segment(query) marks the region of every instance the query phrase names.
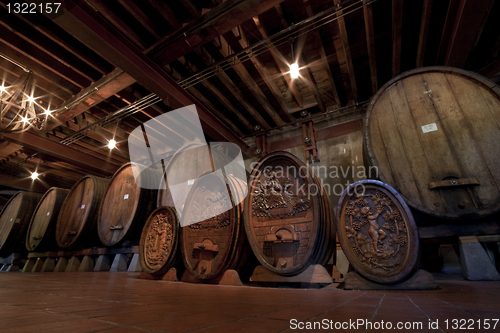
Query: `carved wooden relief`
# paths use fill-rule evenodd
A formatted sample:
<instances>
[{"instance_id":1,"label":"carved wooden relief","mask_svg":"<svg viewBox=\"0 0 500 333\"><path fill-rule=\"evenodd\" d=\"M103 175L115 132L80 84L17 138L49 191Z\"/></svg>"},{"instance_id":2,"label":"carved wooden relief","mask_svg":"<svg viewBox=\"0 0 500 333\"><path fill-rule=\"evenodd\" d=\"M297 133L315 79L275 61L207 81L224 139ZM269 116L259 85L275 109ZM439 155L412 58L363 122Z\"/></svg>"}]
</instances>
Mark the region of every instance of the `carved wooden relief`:
<instances>
[{"instance_id":1,"label":"carved wooden relief","mask_svg":"<svg viewBox=\"0 0 500 333\"><path fill-rule=\"evenodd\" d=\"M338 213L339 222L338 227L339 239L347 257L355 269L361 274L368 278L381 283L394 283L405 279L414 271L418 254L418 235L415 223L407 206L395 191L387 185L377 181L368 180L355 183L344 192L339 202Z\"/></svg>"},{"instance_id":2,"label":"carved wooden relief","mask_svg":"<svg viewBox=\"0 0 500 333\"><path fill-rule=\"evenodd\" d=\"M162 274L166 273L174 261L177 249L178 237L178 223L175 211L169 207L160 207L154 211L148 219L144 227L141 238L140 251L140 261L144 271L151 274Z\"/></svg>"}]
</instances>

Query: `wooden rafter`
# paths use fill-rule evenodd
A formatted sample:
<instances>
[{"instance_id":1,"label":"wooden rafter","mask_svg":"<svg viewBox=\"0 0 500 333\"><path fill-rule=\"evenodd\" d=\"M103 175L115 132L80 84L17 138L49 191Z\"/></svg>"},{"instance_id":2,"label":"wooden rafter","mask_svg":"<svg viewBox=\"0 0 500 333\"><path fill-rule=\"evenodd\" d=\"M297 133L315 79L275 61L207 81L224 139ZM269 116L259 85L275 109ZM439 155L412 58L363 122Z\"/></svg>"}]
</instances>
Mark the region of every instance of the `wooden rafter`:
<instances>
[{"instance_id":1,"label":"wooden rafter","mask_svg":"<svg viewBox=\"0 0 500 333\"><path fill-rule=\"evenodd\" d=\"M303 98L299 91L295 81L291 79L289 73L289 69L287 64L283 62L284 57L276 48L272 43L268 41L266 43L271 54L275 62L283 76L291 92L294 99L299 107L303 107ZM265 39L269 37L267 32L265 28L260 21L259 17L254 17L253 20L260 33L261 37Z\"/></svg>"},{"instance_id":2,"label":"wooden rafter","mask_svg":"<svg viewBox=\"0 0 500 333\"><path fill-rule=\"evenodd\" d=\"M250 60L255 68L257 70L279 104L280 104L282 112L280 112L280 116L286 122L291 122L292 120L289 114L290 113L290 109L286 102L284 97L279 88L274 81L271 74L263 64L259 60L256 56L251 56ZM234 29L224 34L224 39L228 42L232 49L238 52L245 48L250 46L245 35L244 30L239 27L238 29ZM235 36L237 32L239 35Z\"/></svg>"},{"instance_id":3,"label":"wooden rafter","mask_svg":"<svg viewBox=\"0 0 500 333\"><path fill-rule=\"evenodd\" d=\"M464 0L459 4L453 27L444 59L444 65L461 68L465 66L469 55L476 44L481 33L489 13L495 0L482 0L478 6L478 1Z\"/></svg>"},{"instance_id":4,"label":"wooden rafter","mask_svg":"<svg viewBox=\"0 0 500 333\"><path fill-rule=\"evenodd\" d=\"M184 6L189 12L193 18L196 18L200 16L201 14L201 12L192 0L181 0L181 1Z\"/></svg>"},{"instance_id":5,"label":"wooden rafter","mask_svg":"<svg viewBox=\"0 0 500 333\"><path fill-rule=\"evenodd\" d=\"M173 109L196 103L198 113L203 130L210 136L216 140L229 141L239 145L245 155L250 155L250 147L214 116L176 83L165 71L152 60L138 49L129 41L121 36L114 28L84 5L79 3L74 5L71 11L65 13L54 19L54 22L73 35L117 67L122 69L135 79L147 89L162 99L167 105Z\"/></svg>"},{"instance_id":6,"label":"wooden rafter","mask_svg":"<svg viewBox=\"0 0 500 333\"><path fill-rule=\"evenodd\" d=\"M182 25L182 23L178 20L176 16L170 8L166 3L166 2L159 0L148 0L148 1L158 12L172 27L175 30L179 29Z\"/></svg>"},{"instance_id":7,"label":"wooden rafter","mask_svg":"<svg viewBox=\"0 0 500 333\"><path fill-rule=\"evenodd\" d=\"M139 7L136 3L130 0L118 0L119 2L139 23L157 40L161 39L161 36L157 33L157 29L155 27L153 23L144 13Z\"/></svg>"},{"instance_id":8,"label":"wooden rafter","mask_svg":"<svg viewBox=\"0 0 500 333\"><path fill-rule=\"evenodd\" d=\"M418 46L417 53L416 67L422 67L424 63L425 52L427 41L427 37L428 33L431 14L432 8L432 4L433 0L424 0L423 8L420 27Z\"/></svg>"},{"instance_id":9,"label":"wooden rafter","mask_svg":"<svg viewBox=\"0 0 500 333\"><path fill-rule=\"evenodd\" d=\"M378 90L377 65L376 59L375 42L375 36L374 32L373 19L372 6L371 4L367 4L369 0L363 0L364 7L363 8L367 46L368 58L370 69L370 74L372 86L372 93L375 94Z\"/></svg>"},{"instance_id":10,"label":"wooden rafter","mask_svg":"<svg viewBox=\"0 0 500 333\"><path fill-rule=\"evenodd\" d=\"M122 33L138 47L143 50L147 47L141 37L127 24L112 10L109 8L99 0L87 0L87 3L91 6L102 15L118 29Z\"/></svg>"},{"instance_id":11,"label":"wooden rafter","mask_svg":"<svg viewBox=\"0 0 500 333\"><path fill-rule=\"evenodd\" d=\"M236 62L233 68L243 82L247 85L250 90L268 114L274 121L278 126L284 125L284 122L273 107L263 92L250 74L242 63L240 63L235 58ZM234 53L234 52L229 44L222 35L219 38L221 44L220 51L223 57L227 57Z\"/></svg>"},{"instance_id":12,"label":"wooden rafter","mask_svg":"<svg viewBox=\"0 0 500 333\"><path fill-rule=\"evenodd\" d=\"M402 27L403 9L403 0L392 0L392 77L396 76L400 73L401 61L401 41L402 37L401 32Z\"/></svg>"},{"instance_id":13,"label":"wooden rafter","mask_svg":"<svg viewBox=\"0 0 500 333\"><path fill-rule=\"evenodd\" d=\"M200 47L255 16L260 14L280 3L285 0L227 0L222 3L203 15L191 22L163 40L150 54L157 62L163 66ZM185 42L193 38L199 42L193 44Z\"/></svg>"},{"instance_id":14,"label":"wooden rafter","mask_svg":"<svg viewBox=\"0 0 500 333\"><path fill-rule=\"evenodd\" d=\"M355 103L358 97L356 80L352 60L350 47L348 39L347 31L343 15L343 11L341 7L337 11L337 20L340 33L343 51L346 60L347 74L349 79L350 85L350 94L349 103ZM334 5L340 5L340 0L334 0Z\"/></svg>"}]
</instances>

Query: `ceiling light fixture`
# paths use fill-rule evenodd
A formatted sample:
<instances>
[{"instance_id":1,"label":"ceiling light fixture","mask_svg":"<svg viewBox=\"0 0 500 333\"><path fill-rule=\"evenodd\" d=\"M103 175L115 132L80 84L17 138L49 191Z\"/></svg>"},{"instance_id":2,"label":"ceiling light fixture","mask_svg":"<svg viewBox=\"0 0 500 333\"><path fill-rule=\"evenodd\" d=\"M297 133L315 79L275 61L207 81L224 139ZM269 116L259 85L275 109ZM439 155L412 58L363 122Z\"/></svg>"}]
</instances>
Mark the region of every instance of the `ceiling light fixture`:
<instances>
[{"instance_id":1,"label":"ceiling light fixture","mask_svg":"<svg viewBox=\"0 0 500 333\"><path fill-rule=\"evenodd\" d=\"M34 180L38 179L39 174L35 171L35 172L32 173L30 177L33 181Z\"/></svg>"},{"instance_id":2,"label":"ceiling light fixture","mask_svg":"<svg viewBox=\"0 0 500 333\"><path fill-rule=\"evenodd\" d=\"M111 150L115 148L116 146L116 141L113 139L111 139L108 144L108 148Z\"/></svg>"},{"instance_id":3,"label":"ceiling light fixture","mask_svg":"<svg viewBox=\"0 0 500 333\"><path fill-rule=\"evenodd\" d=\"M297 63L296 62L290 65L290 74L292 79L294 79L298 78L300 74L299 72L299 68Z\"/></svg>"}]
</instances>

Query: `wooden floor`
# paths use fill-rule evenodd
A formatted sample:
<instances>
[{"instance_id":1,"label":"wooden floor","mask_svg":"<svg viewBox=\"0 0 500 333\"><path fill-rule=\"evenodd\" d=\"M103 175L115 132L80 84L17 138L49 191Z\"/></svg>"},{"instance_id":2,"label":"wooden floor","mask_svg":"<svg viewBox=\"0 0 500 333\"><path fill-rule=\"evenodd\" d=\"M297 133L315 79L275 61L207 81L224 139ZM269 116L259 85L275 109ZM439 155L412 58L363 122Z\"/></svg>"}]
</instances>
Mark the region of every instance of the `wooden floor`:
<instances>
[{"instance_id":1,"label":"wooden floor","mask_svg":"<svg viewBox=\"0 0 500 333\"><path fill-rule=\"evenodd\" d=\"M127 273L21 273L0 273L0 332L161 332L275 332L290 330L290 319L313 322L327 319L336 322L345 322L363 319L379 322L422 322L424 330L391 330L395 332L453 332L445 327L444 320L448 319L450 327L453 319L474 319L474 328L465 331L478 333L477 324L484 318L491 319L500 317L500 282L468 282L458 276L435 275L441 290L404 292L362 291L346 291L338 289L295 289L199 285L175 282L140 280ZM440 328L435 330L428 329L429 319L439 320ZM369 332L376 331L361 327L355 330L334 330L341 332ZM500 332L500 322L495 329L485 332Z\"/></svg>"}]
</instances>

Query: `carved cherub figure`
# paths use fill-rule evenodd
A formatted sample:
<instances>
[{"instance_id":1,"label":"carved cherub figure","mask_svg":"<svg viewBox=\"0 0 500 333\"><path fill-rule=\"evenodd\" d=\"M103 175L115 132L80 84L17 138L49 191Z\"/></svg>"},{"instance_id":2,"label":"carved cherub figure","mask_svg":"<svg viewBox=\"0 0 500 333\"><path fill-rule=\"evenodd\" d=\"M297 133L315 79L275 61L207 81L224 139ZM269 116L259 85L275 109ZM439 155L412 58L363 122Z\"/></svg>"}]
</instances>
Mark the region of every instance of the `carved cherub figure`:
<instances>
[{"instance_id":1,"label":"carved cherub figure","mask_svg":"<svg viewBox=\"0 0 500 333\"><path fill-rule=\"evenodd\" d=\"M377 219L381 212L377 209L376 213L373 213L370 208L365 206L366 207L362 207L360 212L363 216L367 218L369 224L369 228L368 231L372 239L371 248L372 246L372 253L374 254L377 252L381 252L383 251L378 248L379 237L379 233L380 227L377 221Z\"/></svg>"}]
</instances>

